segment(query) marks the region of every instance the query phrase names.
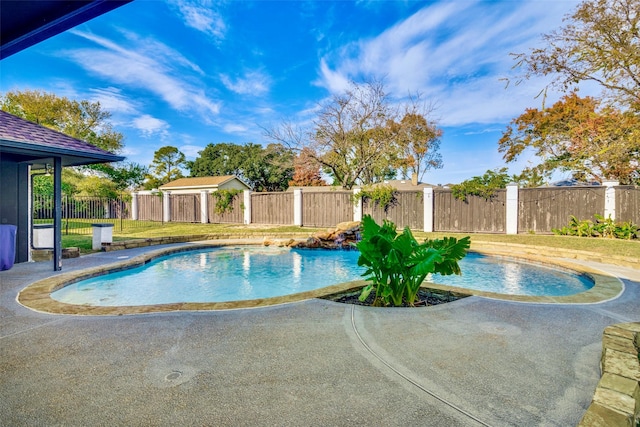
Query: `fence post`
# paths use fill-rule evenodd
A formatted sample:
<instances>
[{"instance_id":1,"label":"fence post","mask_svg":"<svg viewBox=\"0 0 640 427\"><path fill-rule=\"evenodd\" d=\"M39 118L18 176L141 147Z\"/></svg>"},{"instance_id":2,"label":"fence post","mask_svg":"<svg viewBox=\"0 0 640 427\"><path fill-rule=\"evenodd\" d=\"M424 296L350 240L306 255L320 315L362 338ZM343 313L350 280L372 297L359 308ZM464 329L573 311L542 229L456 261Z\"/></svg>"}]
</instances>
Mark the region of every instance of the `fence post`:
<instances>
[{"instance_id":1,"label":"fence post","mask_svg":"<svg viewBox=\"0 0 640 427\"><path fill-rule=\"evenodd\" d=\"M424 194L424 210L423 223L424 221L423 230L425 232L433 232L434 220L434 205L433 188L429 187L425 187L423 190Z\"/></svg>"},{"instance_id":2,"label":"fence post","mask_svg":"<svg viewBox=\"0 0 640 427\"><path fill-rule=\"evenodd\" d=\"M353 191L354 199L355 201L353 211L353 220L356 221L361 221L363 216L363 213L362 198L357 195L361 192L361 188L354 188Z\"/></svg>"},{"instance_id":3,"label":"fence post","mask_svg":"<svg viewBox=\"0 0 640 427\"><path fill-rule=\"evenodd\" d=\"M132 220L138 220L138 192L132 192L131 195L132 195L131 206L131 212Z\"/></svg>"},{"instance_id":4,"label":"fence post","mask_svg":"<svg viewBox=\"0 0 640 427\"><path fill-rule=\"evenodd\" d=\"M248 224L247 225L251 223L251 191L249 190L244 190L243 194L244 216L244 224Z\"/></svg>"},{"instance_id":5,"label":"fence post","mask_svg":"<svg viewBox=\"0 0 640 427\"><path fill-rule=\"evenodd\" d=\"M163 222L170 222L171 218L170 201L170 191L163 191Z\"/></svg>"},{"instance_id":6,"label":"fence post","mask_svg":"<svg viewBox=\"0 0 640 427\"><path fill-rule=\"evenodd\" d=\"M208 214L208 191L206 190L201 190L200 193L200 205L201 223L206 225L209 221Z\"/></svg>"},{"instance_id":7,"label":"fence post","mask_svg":"<svg viewBox=\"0 0 640 427\"><path fill-rule=\"evenodd\" d=\"M606 187L605 189L605 198L604 215L605 219L611 217L614 221L616 218L616 208L615 186L619 185L619 181L606 180L601 184Z\"/></svg>"},{"instance_id":8,"label":"fence post","mask_svg":"<svg viewBox=\"0 0 640 427\"><path fill-rule=\"evenodd\" d=\"M507 185L506 190L506 234L518 234L518 190L519 192L518 184L512 183Z\"/></svg>"},{"instance_id":9,"label":"fence post","mask_svg":"<svg viewBox=\"0 0 640 427\"><path fill-rule=\"evenodd\" d=\"M302 189L294 189L293 192L294 216L294 226L303 226L302 209Z\"/></svg>"}]
</instances>

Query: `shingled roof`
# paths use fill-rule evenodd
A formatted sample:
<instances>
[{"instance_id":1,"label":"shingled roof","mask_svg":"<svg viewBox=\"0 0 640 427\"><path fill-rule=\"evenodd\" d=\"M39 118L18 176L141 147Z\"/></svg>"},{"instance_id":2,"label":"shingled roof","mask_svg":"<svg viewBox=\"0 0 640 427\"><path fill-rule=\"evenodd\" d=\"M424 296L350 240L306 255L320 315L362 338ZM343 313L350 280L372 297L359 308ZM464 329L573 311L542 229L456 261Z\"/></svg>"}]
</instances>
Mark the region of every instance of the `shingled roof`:
<instances>
[{"instance_id":1,"label":"shingled roof","mask_svg":"<svg viewBox=\"0 0 640 427\"><path fill-rule=\"evenodd\" d=\"M34 163L43 161L54 156L61 156L63 166L72 166L97 163L120 161L125 158L103 150L88 143L18 117L0 110L0 152L11 154L19 160Z\"/></svg>"},{"instance_id":2,"label":"shingled roof","mask_svg":"<svg viewBox=\"0 0 640 427\"><path fill-rule=\"evenodd\" d=\"M231 180L236 179L244 184L243 182L233 175L226 175L224 176L191 177L177 179L159 187L160 189L167 190L174 188L193 188L207 186L219 186Z\"/></svg>"}]
</instances>

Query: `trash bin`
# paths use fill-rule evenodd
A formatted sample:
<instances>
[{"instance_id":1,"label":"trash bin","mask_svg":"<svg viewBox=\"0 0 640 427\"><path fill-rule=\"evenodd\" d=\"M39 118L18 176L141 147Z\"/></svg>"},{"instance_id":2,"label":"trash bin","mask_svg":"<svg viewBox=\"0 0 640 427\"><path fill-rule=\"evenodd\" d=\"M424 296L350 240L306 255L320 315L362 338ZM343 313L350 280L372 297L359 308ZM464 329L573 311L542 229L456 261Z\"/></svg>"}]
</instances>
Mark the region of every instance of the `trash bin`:
<instances>
[{"instance_id":1,"label":"trash bin","mask_svg":"<svg viewBox=\"0 0 640 427\"><path fill-rule=\"evenodd\" d=\"M12 268L15 261L16 235L17 227L18 226L6 224L0 224L0 270L8 270Z\"/></svg>"}]
</instances>

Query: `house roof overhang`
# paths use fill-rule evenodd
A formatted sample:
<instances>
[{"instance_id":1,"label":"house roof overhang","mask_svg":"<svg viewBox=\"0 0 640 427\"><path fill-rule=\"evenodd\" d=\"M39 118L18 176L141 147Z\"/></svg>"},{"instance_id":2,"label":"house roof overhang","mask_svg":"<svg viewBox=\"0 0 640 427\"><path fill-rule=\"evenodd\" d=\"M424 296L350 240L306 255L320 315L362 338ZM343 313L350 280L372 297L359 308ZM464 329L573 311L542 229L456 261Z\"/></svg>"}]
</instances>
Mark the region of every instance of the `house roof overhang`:
<instances>
[{"instance_id":1,"label":"house roof overhang","mask_svg":"<svg viewBox=\"0 0 640 427\"><path fill-rule=\"evenodd\" d=\"M88 1L78 0L56 1L44 0L1 0L0 5L0 60L5 58L62 32L128 3L133 0L94 0Z\"/></svg>"}]
</instances>

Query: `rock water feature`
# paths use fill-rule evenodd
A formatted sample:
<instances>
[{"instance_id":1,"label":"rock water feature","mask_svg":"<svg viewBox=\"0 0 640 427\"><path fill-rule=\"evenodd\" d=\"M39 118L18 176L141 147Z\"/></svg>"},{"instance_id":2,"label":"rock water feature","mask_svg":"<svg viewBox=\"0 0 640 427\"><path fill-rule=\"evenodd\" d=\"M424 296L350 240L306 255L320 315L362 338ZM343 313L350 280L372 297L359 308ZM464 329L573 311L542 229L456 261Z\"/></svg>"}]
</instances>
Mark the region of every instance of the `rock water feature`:
<instances>
[{"instance_id":1,"label":"rock water feature","mask_svg":"<svg viewBox=\"0 0 640 427\"><path fill-rule=\"evenodd\" d=\"M360 222L356 221L346 222L337 224L336 228L324 231L320 231L315 233L305 241L297 241L292 239L284 242L271 240L265 240L264 246L288 246L294 248L332 249L353 249L352 245L358 242L360 238Z\"/></svg>"}]
</instances>

